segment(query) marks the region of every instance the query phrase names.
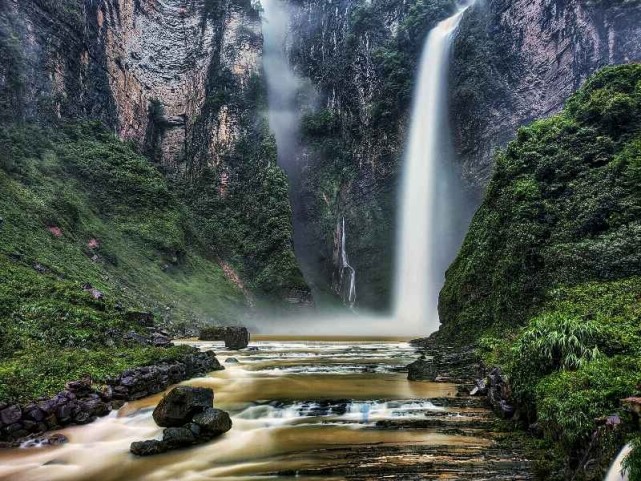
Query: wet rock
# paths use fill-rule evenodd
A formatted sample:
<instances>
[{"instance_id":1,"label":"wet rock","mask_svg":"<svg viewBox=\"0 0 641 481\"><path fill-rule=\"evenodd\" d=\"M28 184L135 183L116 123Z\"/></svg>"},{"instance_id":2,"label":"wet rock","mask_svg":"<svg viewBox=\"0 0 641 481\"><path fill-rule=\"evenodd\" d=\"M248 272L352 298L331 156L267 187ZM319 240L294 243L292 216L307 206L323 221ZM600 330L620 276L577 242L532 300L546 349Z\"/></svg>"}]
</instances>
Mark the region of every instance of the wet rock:
<instances>
[{"instance_id":1,"label":"wet rock","mask_svg":"<svg viewBox=\"0 0 641 481\"><path fill-rule=\"evenodd\" d=\"M250 339L249 331L245 327L231 326L225 326L221 327L211 326L202 329L199 336L199 340L212 341L224 341L226 347L234 350L243 349L248 346Z\"/></svg>"},{"instance_id":2,"label":"wet rock","mask_svg":"<svg viewBox=\"0 0 641 481\"><path fill-rule=\"evenodd\" d=\"M213 408L209 408L203 412L193 417L193 422L201 427L204 433L213 436L217 436L229 431L232 427L232 422L228 413L222 410Z\"/></svg>"},{"instance_id":3,"label":"wet rock","mask_svg":"<svg viewBox=\"0 0 641 481\"><path fill-rule=\"evenodd\" d=\"M172 345L171 339L167 336L163 334L159 333L153 333L151 339L152 345L156 347L168 347Z\"/></svg>"},{"instance_id":4,"label":"wet rock","mask_svg":"<svg viewBox=\"0 0 641 481\"><path fill-rule=\"evenodd\" d=\"M196 442L196 437L190 429L186 427L171 427L163 430L163 442L167 444L171 448L177 448L191 445Z\"/></svg>"},{"instance_id":5,"label":"wet rock","mask_svg":"<svg viewBox=\"0 0 641 481\"><path fill-rule=\"evenodd\" d=\"M239 359L232 357L225 359L225 363L235 364L240 362L237 360Z\"/></svg>"},{"instance_id":6,"label":"wet rock","mask_svg":"<svg viewBox=\"0 0 641 481\"><path fill-rule=\"evenodd\" d=\"M135 455L140 456L147 456L159 454L166 452L171 448L165 442L156 440L149 440L143 441L133 442L130 446L130 452Z\"/></svg>"},{"instance_id":7,"label":"wet rock","mask_svg":"<svg viewBox=\"0 0 641 481\"><path fill-rule=\"evenodd\" d=\"M159 426L166 427L179 427L189 422L194 415L212 407L214 396L213 390L207 388L203 388L186 386L178 386L168 393L160 402L154 410L153 415L154 420Z\"/></svg>"},{"instance_id":8,"label":"wet rock","mask_svg":"<svg viewBox=\"0 0 641 481\"><path fill-rule=\"evenodd\" d=\"M68 438L62 434L56 433L55 434L43 435L33 435L24 439L20 441L19 446L25 448L39 447L50 446L58 446L64 444L68 442Z\"/></svg>"},{"instance_id":9,"label":"wet rock","mask_svg":"<svg viewBox=\"0 0 641 481\"><path fill-rule=\"evenodd\" d=\"M475 381L475 385L472 389L469 394L472 396L486 396L487 394L487 385L485 380L483 379L478 379L476 380Z\"/></svg>"},{"instance_id":10,"label":"wet rock","mask_svg":"<svg viewBox=\"0 0 641 481\"><path fill-rule=\"evenodd\" d=\"M434 381L438 374L437 365L431 360L419 359L412 363L407 366L408 372L408 380L415 381L421 380L425 380Z\"/></svg>"},{"instance_id":11,"label":"wet rock","mask_svg":"<svg viewBox=\"0 0 641 481\"><path fill-rule=\"evenodd\" d=\"M22 417L22 411L20 407L16 405L12 405L0 411L0 422L4 425L10 425L18 422Z\"/></svg>"}]
</instances>

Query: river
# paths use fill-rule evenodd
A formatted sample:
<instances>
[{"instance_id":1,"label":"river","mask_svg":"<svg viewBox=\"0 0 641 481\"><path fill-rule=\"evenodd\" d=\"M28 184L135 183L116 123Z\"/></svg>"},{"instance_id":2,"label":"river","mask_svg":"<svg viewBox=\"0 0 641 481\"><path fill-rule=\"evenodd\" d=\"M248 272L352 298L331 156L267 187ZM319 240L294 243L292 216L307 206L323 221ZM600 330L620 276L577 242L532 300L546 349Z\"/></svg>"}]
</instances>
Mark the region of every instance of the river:
<instances>
[{"instance_id":1,"label":"river","mask_svg":"<svg viewBox=\"0 0 641 481\"><path fill-rule=\"evenodd\" d=\"M407 380L402 368L416 357L415 349L406 342L395 339L276 339L264 338L251 343L256 350L228 351L215 342L192 342L203 350L214 349L227 369L184 382L189 385L211 387L215 393L215 406L230 411L233 421L233 429L219 439L205 445L148 458L137 458L129 453L130 442L160 436L161 432L151 418L152 409L163 394L128 403L119 410L91 424L61 430L70 442L62 446L0 451L0 481L116 481L293 479L381 479L384 474L391 479L529 479L518 475L522 464L496 447L496 434L490 428L492 417L477 399L457 396L457 386L449 383L413 382ZM487 477L477 477L479 467L487 464ZM512 474L510 478L492 477L493 473L499 475ZM232 356L239 362L224 362Z\"/></svg>"}]
</instances>

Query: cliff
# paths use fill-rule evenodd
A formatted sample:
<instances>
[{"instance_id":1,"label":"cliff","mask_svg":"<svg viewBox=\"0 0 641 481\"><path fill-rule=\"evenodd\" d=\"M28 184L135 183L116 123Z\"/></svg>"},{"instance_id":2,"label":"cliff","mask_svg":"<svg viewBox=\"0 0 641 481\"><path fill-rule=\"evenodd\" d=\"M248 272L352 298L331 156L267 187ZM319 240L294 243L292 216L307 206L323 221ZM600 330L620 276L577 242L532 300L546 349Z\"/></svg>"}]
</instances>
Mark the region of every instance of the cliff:
<instances>
[{"instance_id":1,"label":"cliff","mask_svg":"<svg viewBox=\"0 0 641 481\"><path fill-rule=\"evenodd\" d=\"M475 216L458 257L447 272L446 283L440 295L439 312L443 325L435 338L444 342L478 346L487 363L500 364L507 372L510 383L509 398L519 406L517 414L523 426L536 426L532 434L544 439L552 455L541 479L601 480L615 454L638 427L620 400L639 394L639 277L641 273L640 201L641 167L641 64L603 68L569 99L561 113L519 129L514 140L496 159L496 166L483 203ZM616 426L603 420L614 414Z\"/></svg>"},{"instance_id":2,"label":"cliff","mask_svg":"<svg viewBox=\"0 0 641 481\"><path fill-rule=\"evenodd\" d=\"M132 1L107 0L96 2L76 0L11 0L0 5L0 119L5 123L35 123L50 125L86 119L98 120L150 159L169 178L171 192L188 207L199 234L220 259L229 280L249 293L285 299L292 289L306 289L291 249L291 211L287 198L286 177L277 166L272 137L263 118L264 88L261 78L262 39L258 11L249 2L208 0Z\"/></svg>"},{"instance_id":3,"label":"cliff","mask_svg":"<svg viewBox=\"0 0 641 481\"><path fill-rule=\"evenodd\" d=\"M403 152L415 73L424 38L437 21L452 13L455 3L448 0L410 3L392 0L344 0L330 3L311 0L291 1L293 12L289 38L290 59L300 75L310 80L313 94L306 93L302 102L304 151L300 157L305 166L306 212L313 231L314 248L320 252L319 277L327 289L341 294L341 231L337 227L344 216L350 262L356 271L358 305L380 309L389 305L395 225L396 184ZM450 99L454 144L458 157L457 170L467 186L469 210L461 212L462 226L479 202L479 195L492 173L494 152L508 143L517 127L560 110L565 100L600 66L641 60L641 6L638 1L582 2L569 0L531 1L478 0L465 16L454 47Z\"/></svg>"},{"instance_id":4,"label":"cliff","mask_svg":"<svg viewBox=\"0 0 641 481\"><path fill-rule=\"evenodd\" d=\"M595 72L603 66L641 61L641 4L637 1L601 1L585 2L569 0L533 1L486 0L477 2L461 26L456 45L452 73L452 115L456 145L466 182L472 187L484 187L491 176L495 151L505 146L519 126L560 111L567 99Z\"/></svg>"}]
</instances>

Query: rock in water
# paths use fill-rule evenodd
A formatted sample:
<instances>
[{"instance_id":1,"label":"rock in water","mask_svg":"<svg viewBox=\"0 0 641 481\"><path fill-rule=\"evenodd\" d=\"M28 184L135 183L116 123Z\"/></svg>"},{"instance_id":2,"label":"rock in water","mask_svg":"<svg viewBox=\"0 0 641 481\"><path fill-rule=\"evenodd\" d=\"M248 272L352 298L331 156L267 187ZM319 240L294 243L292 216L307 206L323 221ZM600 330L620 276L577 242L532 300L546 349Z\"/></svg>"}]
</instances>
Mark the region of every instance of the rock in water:
<instances>
[{"instance_id":1,"label":"rock in water","mask_svg":"<svg viewBox=\"0 0 641 481\"><path fill-rule=\"evenodd\" d=\"M143 441L133 442L130 447L130 453L140 456L147 456L164 453L170 449L166 442L155 440L149 440Z\"/></svg>"},{"instance_id":2,"label":"rock in water","mask_svg":"<svg viewBox=\"0 0 641 481\"><path fill-rule=\"evenodd\" d=\"M160 402L153 412L153 418L157 425L164 427L179 427L189 423L194 415L200 413L213 406L214 393L212 389L186 386L178 386L168 393Z\"/></svg>"},{"instance_id":3,"label":"rock in water","mask_svg":"<svg viewBox=\"0 0 641 481\"><path fill-rule=\"evenodd\" d=\"M202 329L199 336L199 340L212 341L223 340L227 348L235 350L246 348L249 344L250 336L249 331L244 327L237 327L233 326L219 327L211 326Z\"/></svg>"},{"instance_id":4,"label":"rock in water","mask_svg":"<svg viewBox=\"0 0 641 481\"><path fill-rule=\"evenodd\" d=\"M163 442L167 444L171 448L177 448L191 445L196 443L196 438L193 432L189 428L183 427L171 427L164 430L163 435Z\"/></svg>"},{"instance_id":5,"label":"rock in water","mask_svg":"<svg viewBox=\"0 0 641 481\"><path fill-rule=\"evenodd\" d=\"M419 359L412 363L407 366L408 372L408 380L414 381L421 380L425 380L434 381L438 374L436 365L432 360Z\"/></svg>"},{"instance_id":6,"label":"rock in water","mask_svg":"<svg viewBox=\"0 0 641 481\"><path fill-rule=\"evenodd\" d=\"M228 413L222 410L213 408L209 408L203 412L193 417L193 422L202 428L202 433L212 436L217 436L229 431L232 427L232 422Z\"/></svg>"}]
</instances>

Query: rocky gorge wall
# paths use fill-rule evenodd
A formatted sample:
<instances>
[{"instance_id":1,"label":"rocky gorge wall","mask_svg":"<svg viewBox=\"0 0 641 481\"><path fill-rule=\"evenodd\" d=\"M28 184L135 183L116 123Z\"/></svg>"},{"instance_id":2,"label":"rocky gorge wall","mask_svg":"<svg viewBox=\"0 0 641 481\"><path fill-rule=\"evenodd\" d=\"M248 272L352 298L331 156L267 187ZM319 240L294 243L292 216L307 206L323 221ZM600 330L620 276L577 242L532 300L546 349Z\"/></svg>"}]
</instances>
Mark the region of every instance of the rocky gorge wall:
<instances>
[{"instance_id":1,"label":"rocky gorge wall","mask_svg":"<svg viewBox=\"0 0 641 481\"><path fill-rule=\"evenodd\" d=\"M596 71L605 65L641 62L641 3L637 1L611 1L539 0L534 1L482 0L477 2L462 24L457 40L452 76L452 115L456 145L466 182L471 188L485 187L492 173L495 151L505 146L514 136L518 127L560 111L567 99Z\"/></svg>"},{"instance_id":2,"label":"rocky gorge wall","mask_svg":"<svg viewBox=\"0 0 641 481\"><path fill-rule=\"evenodd\" d=\"M272 138L263 119L263 91L261 66L262 40L258 10L247 0L102 0L97 2L78 0L10 0L0 5L0 120L4 122L37 122L48 126L60 121L100 120L124 141L130 141L165 173L173 184L172 193L185 202L203 239L219 258L230 281L251 297L252 290L286 298L293 289L306 289L296 265L291 244L291 210L287 201L286 178L276 165ZM265 216L276 220L265 229Z\"/></svg>"},{"instance_id":3,"label":"rocky gorge wall","mask_svg":"<svg viewBox=\"0 0 641 481\"><path fill-rule=\"evenodd\" d=\"M331 3L314 0L293 0L289 46L291 61L301 76L310 80L315 95L302 95L304 152L300 155L304 168L308 221L314 226L320 276L327 289L340 295L340 220L345 217L347 248L357 279L357 304L378 309L389 306L395 231L396 184L405 141L414 77L424 38L437 21L449 15L456 6L449 0L409 3L392 0L343 0ZM504 147L514 135L518 126L558 111L589 75L603 65L633 62L641 59L641 5L637 1L581 2L574 0L541 0L531 1L479 0L465 16L455 42L451 72L450 105L454 147L458 157L457 167L468 188L468 216L478 206L480 194L492 173L495 149Z\"/></svg>"}]
</instances>

